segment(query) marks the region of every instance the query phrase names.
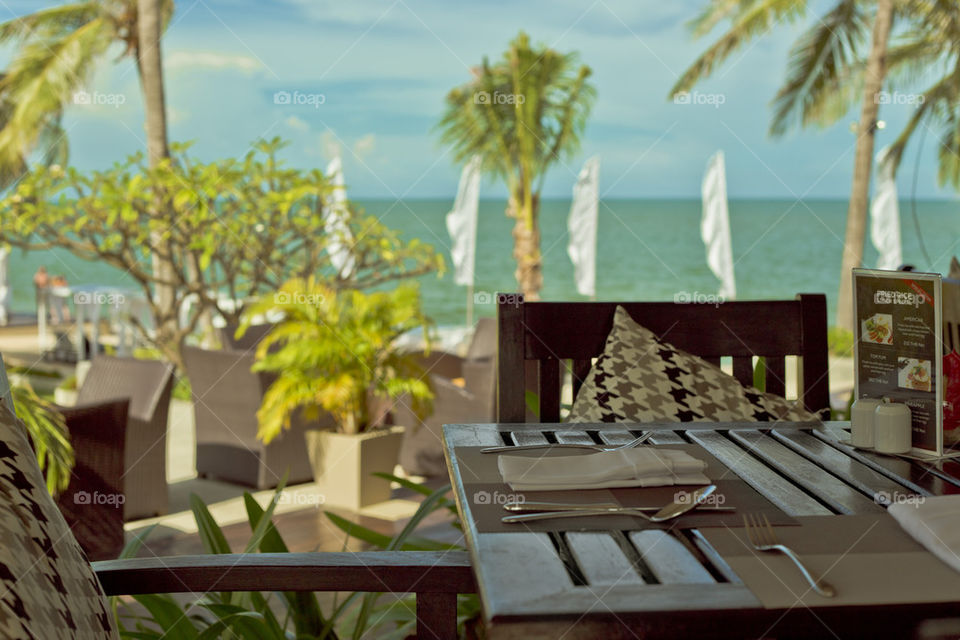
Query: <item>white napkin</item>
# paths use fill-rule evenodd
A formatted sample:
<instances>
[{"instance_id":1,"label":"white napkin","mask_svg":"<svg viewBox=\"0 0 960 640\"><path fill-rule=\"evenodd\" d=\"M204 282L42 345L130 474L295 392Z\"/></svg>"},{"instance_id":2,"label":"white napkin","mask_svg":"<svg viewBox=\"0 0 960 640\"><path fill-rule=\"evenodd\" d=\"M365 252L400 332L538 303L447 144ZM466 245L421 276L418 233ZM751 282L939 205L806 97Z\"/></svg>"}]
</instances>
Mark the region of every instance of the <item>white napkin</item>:
<instances>
[{"instance_id":1,"label":"white napkin","mask_svg":"<svg viewBox=\"0 0 960 640\"><path fill-rule=\"evenodd\" d=\"M645 447L635 448L582 455L537 457L503 455L499 457L498 464L503 480L515 490L548 490L698 484L708 484L709 480L703 473L706 463L680 450Z\"/></svg>"},{"instance_id":2,"label":"white napkin","mask_svg":"<svg viewBox=\"0 0 960 640\"><path fill-rule=\"evenodd\" d=\"M960 494L947 496L929 497L906 503L899 502L889 506L888 511L899 523L903 529L928 550L955 570L960 572L960 515Z\"/></svg>"}]
</instances>

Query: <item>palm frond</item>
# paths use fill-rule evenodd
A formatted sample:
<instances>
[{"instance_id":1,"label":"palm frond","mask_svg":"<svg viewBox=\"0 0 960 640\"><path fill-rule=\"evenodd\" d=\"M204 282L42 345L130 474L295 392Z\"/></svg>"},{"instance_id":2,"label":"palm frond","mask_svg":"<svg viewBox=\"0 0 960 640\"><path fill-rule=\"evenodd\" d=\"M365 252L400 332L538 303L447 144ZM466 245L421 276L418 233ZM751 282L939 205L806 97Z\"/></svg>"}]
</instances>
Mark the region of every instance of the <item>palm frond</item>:
<instances>
[{"instance_id":1,"label":"palm frond","mask_svg":"<svg viewBox=\"0 0 960 640\"><path fill-rule=\"evenodd\" d=\"M857 61L857 53L869 34L869 21L858 0L842 0L798 40L791 51L787 78L774 99L774 115L770 134L777 136L784 134L795 121L805 126L812 124L827 126L847 112L858 96L857 87L846 71Z\"/></svg>"},{"instance_id":2,"label":"palm frond","mask_svg":"<svg viewBox=\"0 0 960 640\"><path fill-rule=\"evenodd\" d=\"M791 23L805 15L807 4L806 0L745 0L738 4L737 11L724 13L732 23L730 28L712 45L682 74L669 93L670 98L690 90L698 82L709 76L733 53L744 46L754 38L767 33L772 27L780 23Z\"/></svg>"}]
</instances>

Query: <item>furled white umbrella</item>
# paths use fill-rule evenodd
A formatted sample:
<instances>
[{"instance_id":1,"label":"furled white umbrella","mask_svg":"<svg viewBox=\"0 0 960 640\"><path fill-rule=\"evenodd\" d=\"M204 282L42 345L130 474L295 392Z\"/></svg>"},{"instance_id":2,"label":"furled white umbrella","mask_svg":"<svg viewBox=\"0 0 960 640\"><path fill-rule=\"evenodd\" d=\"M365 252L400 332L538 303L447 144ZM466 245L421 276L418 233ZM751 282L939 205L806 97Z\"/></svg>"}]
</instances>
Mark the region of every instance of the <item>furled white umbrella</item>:
<instances>
[{"instance_id":1,"label":"furled white umbrella","mask_svg":"<svg viewBox=\"0 0 960 640\"><path fill-rule=\"evenodd\" d=\"M600 156L593 156L584 163L573 190L573 199L568 219L568 230L569 240L567 252L574 266L574 275L577 292L581 295L595 297L596 293L596 266Z\"/></svg>"},{"instance_id":2,"label":"furled white umbrella","mask_svg":"<svg viewBox=\"0 0 960 640\"><path fill-rule=\"evenodd\" d=\"M871 218L871 240L879 255L877 265L877 269L895 270L903 263L902 254L900 219L896 184L892 162L888 155L889 147L884 147L876 156L876 173L873 197L870 210Z\"/></svg>"},{"instance_id":3,"label":"furled white umbrella","mask_svg":"<svg viewBox=\"0 0 960 640\"><path fill-rule=\"evenodd\" d=\"M327 199L324 220L324 230L327 237L326 246L331 262L342 278L348 278L353 274L355 267L355 259L351 251L353 238L346 220L348 216L346 192L341 158L338 153L329 163L326 170L326 175L334 187Z\"/></svg>"},{"instance_id":4,"label":"furled white umbrella","mask_svg":"<svg viewBox=\"0 0 960 640\"><path fill-rule=\"evenodd\" d=\"M473 304L473 289L475 278L475 263L479 192L481 173L481 156L473 156L463 168L453 209L446 215L446 225L452 241L451 256L454 269L454 282L458 285L467 286L467 327L472 326Z\"/></svg>"},{"instance_id":5,"label":"furled white umbrella","mask_svg":"<svg viewBox=\"0 0 960 640\"><path fill-rule=\"evenodd\" d=\"M706 247L707 264L721 282L721 286L718 293L719 297L725 300L733 300L736 296L736 291L728 208L724 156L723 151L718 151L709 159L702 185L702 206L701 235Z\"/></svg>"}]
</instances>

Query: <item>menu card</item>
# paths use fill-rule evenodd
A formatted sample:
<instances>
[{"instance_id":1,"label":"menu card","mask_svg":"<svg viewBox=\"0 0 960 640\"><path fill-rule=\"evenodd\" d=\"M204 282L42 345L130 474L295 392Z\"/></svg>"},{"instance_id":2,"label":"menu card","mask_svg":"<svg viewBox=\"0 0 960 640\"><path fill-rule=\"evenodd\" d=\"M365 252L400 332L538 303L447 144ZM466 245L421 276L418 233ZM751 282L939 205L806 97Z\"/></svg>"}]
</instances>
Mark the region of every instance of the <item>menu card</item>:
<instances>
[{"instance_id":1,"label":"menu card","mask_svg":"<svg viewBox=\"0 0 960 640\"><path fill-rule=\"evenodd\" d=\"M927 273L854 269L855 369L855 398L886 398L906 405L911 409L913 453L942 456L943 450L942 394L941 311L941 275Z\"/></svg>"}]
</instances>

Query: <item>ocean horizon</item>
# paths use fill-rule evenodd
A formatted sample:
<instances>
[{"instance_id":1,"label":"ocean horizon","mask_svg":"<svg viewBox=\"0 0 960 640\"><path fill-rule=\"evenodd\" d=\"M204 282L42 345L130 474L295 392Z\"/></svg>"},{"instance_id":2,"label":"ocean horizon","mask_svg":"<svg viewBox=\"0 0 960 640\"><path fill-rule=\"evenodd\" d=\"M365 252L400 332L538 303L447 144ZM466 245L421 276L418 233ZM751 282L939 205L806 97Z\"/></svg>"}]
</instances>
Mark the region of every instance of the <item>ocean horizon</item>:
<instances>
[{"instance_id":1,"label":"ocean horizon","mask_svg":"<svg viewBox=\"0 0 960 640\"><path fill-rule=\"evenodd\" d=\"M700 235L701 202L698 198L618 198L600 200L597 266L597 300L703 300L715 295L720 285L708 268ZM831 324L834 315L847 210L847 199L785 199L733 198L729 203L737 299L786 299L800 293L826 293ZM452 198L422 198L414 199L358 199L353 202L408 238L416 237L435 246L447 259L448 270L441 278L431 274L420 279L425 311L438 324L464 324L466 308L467 288L455 285L449 267L449 239L443 218L452 206ZM480 199L475 284L475 316L494 315L493 293L516 291L511 230L513 222L504 215L505 199ZM960 254L960 205L956 200L916 200L922 238L931 261L925 259L908 200L900 200L903 261L922 269L946 273L952 255ZM71 285L134 285L130 278L109 265L82 260L63 250L25 253L14 248L9 259L13 311L24 312L34 310L33 272L43 263L51 273L63 273ZM572 265L566 253L569 198L545 199L541 205L541 250L544 256L543 300L582 300L574 286ZM863 266L874 267L878 255L869 241L869 224Z\"/></svg>"}]
</instances>

